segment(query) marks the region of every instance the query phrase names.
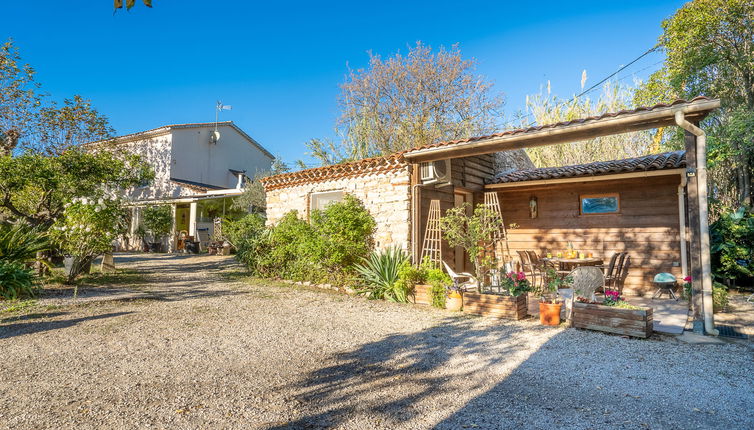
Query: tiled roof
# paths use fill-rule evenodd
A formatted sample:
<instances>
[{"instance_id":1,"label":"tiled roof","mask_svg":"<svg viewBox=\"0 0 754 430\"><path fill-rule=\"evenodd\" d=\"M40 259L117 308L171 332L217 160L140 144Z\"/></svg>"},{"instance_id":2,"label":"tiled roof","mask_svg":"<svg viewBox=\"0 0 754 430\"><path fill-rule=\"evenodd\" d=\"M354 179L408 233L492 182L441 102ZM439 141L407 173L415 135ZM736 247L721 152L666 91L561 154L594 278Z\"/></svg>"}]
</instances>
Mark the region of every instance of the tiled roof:
<instances>
[{"instance_id":1,"label":"tiled roof","mask_svg":"<svg viewBox=\"0 0 754 430\"><path fill-rule=\"evenodd\" d=\"M321 182L347 177L362 176L396 170L408 166L403 157L403 151L386 156L369 158L356 161L309 169L267 177L260 180L267 191L271 190L299 185L303 184Z\"/></svg>"},{"instance_id":2,"label":"tiled roof","mask_svg":"<svg viewBox=\"0 0 754 430\"><path fill-rule=\"evenodd\" d=\"M486 183L495 184L530 181L606 175L658 170L686 168L685 151L676 151L619 160L596 162L578 165L558 167L530 169L500 173Z\"/></svg>"},{"instance_id":3,"label":"tiled roof","mask_svg":"<svg viewBox=\"0 0 754 430\"><path fill-rule=\"evenodd\" d=\"M464 143L468 143L500 137L512 135L523 134L541 130L562 127L575 124L581 124L593 121L609 118L613 118L625 115L651 111L659 108L663 108L699 101L713 100L703 96L700 96L688 101L681 99L676 100L670 103L662 103L647 107L640 107L629 110L622 110L617 112L605 113L597 116L593 116L567 121L525 128L504 131L488 135L456 140L433 143L413 148L407 151L406 154L410 154L416 151Z\"/></svg>"}]
</instances>

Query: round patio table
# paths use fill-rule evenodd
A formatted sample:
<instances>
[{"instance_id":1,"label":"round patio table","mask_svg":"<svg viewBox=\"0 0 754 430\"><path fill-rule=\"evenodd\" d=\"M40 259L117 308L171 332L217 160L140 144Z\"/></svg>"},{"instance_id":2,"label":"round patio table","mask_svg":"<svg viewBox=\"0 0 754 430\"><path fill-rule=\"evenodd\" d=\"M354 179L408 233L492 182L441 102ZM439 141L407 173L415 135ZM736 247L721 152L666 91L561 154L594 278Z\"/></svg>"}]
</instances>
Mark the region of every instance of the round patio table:
<instances>
[{"instance_id":1,"label":"round patio table","mask_svg":"<svg viewBox=\"0 0 754 430\"><path fill-rule=\"evenodd\" d=\"M550 258L543 258L542 260L548 263L557 264L561 271L569 271L577 267L582 266L597 266L603 264L603 259L595 257L579 258L572 258L552 257Z\"/></svg>"}]
</instances>

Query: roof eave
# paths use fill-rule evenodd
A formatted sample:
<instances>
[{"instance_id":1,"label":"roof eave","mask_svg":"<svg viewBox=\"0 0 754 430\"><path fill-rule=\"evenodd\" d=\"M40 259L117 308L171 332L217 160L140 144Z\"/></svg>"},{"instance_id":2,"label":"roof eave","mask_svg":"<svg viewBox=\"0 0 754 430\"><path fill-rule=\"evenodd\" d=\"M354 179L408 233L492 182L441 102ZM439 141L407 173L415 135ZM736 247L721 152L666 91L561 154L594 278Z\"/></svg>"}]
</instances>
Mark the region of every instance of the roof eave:
<instances>
[{"instance_id":1,"label":"roof eave","mask_svg":"<svg viewBox=\"0 0 754 430\"><path fill-rule=\"evenodd\" d=\"M578 141L603 136L661 127L675 125L675 113L681 111L690 122L702 121L711 111L720 107L720 100L701 100L657 108L651 110L592 120L582 123L576 123L501 136L469 142L461 142L438 147L422 149L405 153L403 157L412 162L423 162L493 153L503 151Z\"/></svg>"}]
</instances>

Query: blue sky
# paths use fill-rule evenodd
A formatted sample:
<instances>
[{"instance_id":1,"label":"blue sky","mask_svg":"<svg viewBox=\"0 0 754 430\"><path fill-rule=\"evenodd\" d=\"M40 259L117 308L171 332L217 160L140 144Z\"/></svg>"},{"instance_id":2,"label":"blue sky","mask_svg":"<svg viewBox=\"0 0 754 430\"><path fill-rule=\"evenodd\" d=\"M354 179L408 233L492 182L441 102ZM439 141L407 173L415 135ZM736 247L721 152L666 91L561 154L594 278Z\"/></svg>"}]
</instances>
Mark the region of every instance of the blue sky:
<instances>
[{"instance_id":1,"label":"blue sky","mask_svg":"<svg viewBox=\"0 0 754 430\"><path fill-rule=\"evenodd\" d=\"M234 106L232 111L222 113L222 120L233 120L275 154L289 162L304 157L304 142L313 137L330 137L338 114L336 99L348 65L357 68L367 64L369 50L387 56L420 40L432 46L459 44L464 56L478 59L478 73L487 76L506 97L506 116L523 107L526 94L534 94L550 79L553 92L567 98L580 90L581 71L587 69L590 86L653 46L661 32L660 23L682 5L683 1L660 1L508 2L504 1L360 2L283 2L155 0L152 10L139 3L130 11L112 12L112 0L36 1L3 2L0 9L3 20L0 38L13 37L25 60L35 67L45 90L57 99L78 94L91 99L121 135L172 123L213 121L215 100ZM620 75L630 83L634 74L642 79L658 67L662 55L650 54Z\"/></svg>"}]
</instances>

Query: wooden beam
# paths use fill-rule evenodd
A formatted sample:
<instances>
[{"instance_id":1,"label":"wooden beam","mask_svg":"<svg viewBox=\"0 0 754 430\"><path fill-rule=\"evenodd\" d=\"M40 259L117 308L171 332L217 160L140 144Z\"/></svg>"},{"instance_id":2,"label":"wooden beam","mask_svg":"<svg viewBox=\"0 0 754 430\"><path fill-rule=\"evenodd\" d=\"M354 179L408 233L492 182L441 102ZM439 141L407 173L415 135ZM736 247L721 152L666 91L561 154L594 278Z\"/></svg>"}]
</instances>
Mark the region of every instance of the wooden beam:
<instances>
[{"instance_id":1,"label":"wooden beam","mask_svg":"<svg viewBox=\"0 0 754 430\"><path fill-rule=\"evenodd\" d=\"M604 118L580 121L573 121L567 124L550 127L535 128L473 140L464 140L454 143L407 152L403 156L413 162L422 162L487 154L501 151L580 141L602 136L618 134L641 130L675 125L674 113L681 110L689 121L698 122L710 112L720 106L719 100L700 100L698 101L631 113L618 114Z\"/></svg>"},{"instance_id":2,"label":"wooden beam","mask_svg":"<svg viewBox=\"0 0 754 430\"><path fill-rule=\"evenodd\" d=\"M584 183L598 181L606 181L620 179L625 179L649 177L678 175L684 171L684 169L664 169L662 170L656 170L626 173L611 174L607 174L595 176L573 177L539 180L524 181L490 184L484 186L485 190L490 189L512 188L523 187L530 187L561 184L568 183Z\"/></svg>"},{"instance_id":3,"label":"wooden beam","mask_svg":"<svg viewBox=\"0 0 754 430\"><path fill-rule=\"evenodd\" d=\"M686 151L687 170L695 175L687 177L688 217L689 245L688 249L689 253L688 261L690 274L692 277L692 304L693 326L694 332L700 333L704 333L704 326L702 300L702 271L701 260L700 223L698 196L698 178L696 174L697 165L696 160L697 143L696 136L686 130L684 139Z\"/></svg>"}]
</instances>

